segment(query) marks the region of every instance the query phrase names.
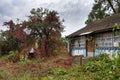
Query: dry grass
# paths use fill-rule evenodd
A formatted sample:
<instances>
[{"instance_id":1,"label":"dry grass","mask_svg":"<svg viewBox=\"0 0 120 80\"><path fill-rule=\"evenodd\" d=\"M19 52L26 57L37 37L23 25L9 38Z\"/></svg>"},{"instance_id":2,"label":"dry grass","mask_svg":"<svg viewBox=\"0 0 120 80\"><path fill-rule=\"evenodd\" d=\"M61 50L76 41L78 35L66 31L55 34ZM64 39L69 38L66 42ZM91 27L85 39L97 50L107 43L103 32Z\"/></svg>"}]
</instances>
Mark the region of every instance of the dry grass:
<instances>
[{"instance_id":1,"label":"dry grass","mask_svg":"<svg viewBox=\"0 0 120 80\"><path fill-rule=\"evenodd\" d=\"M46 57L41 59L39 58L25 61L21 61L16 63L14 63L7 61L2 60L2 62L0 62L0 67L5 73L0 72L0 76L2 76L2 78L0 80L36 80L40 80L41 77L46 75L52 70L50 69L54 69L60 67L69 68L71 67L71 63L68 61L72 59L71 58L68 54L63 53L63 54L58 55L50 57ZM6 78L7 76L7 79Z\"/></svg>"}]
</instances>

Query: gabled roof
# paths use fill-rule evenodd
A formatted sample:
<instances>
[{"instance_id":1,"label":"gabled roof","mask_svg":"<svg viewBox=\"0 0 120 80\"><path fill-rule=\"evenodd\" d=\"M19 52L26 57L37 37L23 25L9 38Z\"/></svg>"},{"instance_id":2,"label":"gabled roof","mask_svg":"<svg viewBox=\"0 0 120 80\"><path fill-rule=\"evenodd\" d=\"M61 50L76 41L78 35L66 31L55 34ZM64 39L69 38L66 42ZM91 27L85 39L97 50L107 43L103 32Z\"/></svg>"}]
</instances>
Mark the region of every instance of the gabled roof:
<instances>
[{"instance_id":1,"label":"gabled roof","mask_svg":"<svg viewBox=\"0 0 120 80\"><path fill-rule=\"evenodd\" d=\"M120 12L119 14L115 14L111 16L105 18L101 20L98 20L94 22L89 24L83 28L67 36L67 38L78 36L90 34L96 32L102 31L106 30L111 29L114 27L115 23L116 23L120 24Z\"/></svg>"}]
</instances>

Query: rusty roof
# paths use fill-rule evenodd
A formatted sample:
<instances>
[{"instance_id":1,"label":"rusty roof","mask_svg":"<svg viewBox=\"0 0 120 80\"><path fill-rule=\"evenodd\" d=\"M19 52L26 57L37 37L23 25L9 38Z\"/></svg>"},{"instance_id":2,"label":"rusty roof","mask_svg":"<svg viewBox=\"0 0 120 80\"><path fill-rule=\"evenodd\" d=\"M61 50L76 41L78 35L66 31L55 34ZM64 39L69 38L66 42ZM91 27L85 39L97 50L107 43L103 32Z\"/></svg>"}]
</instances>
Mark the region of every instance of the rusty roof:
<instances>
[{"instance_id":1,"label":"rusty roof","mask_svg":"<svg viewBox=\"0 0 120 80\"><path fill-rule=\"evenodd\" d=\"M91 33L95 32L102 31L109 29L112 29L114 27L115 23L116 23L120 24L120 12L119 14L115 14L113 15L100 20L98 20L85 26L84 28L80 29L77 31L67 36L67 38L73 37L76 36L80 36L81 34L87 33ZM87 34L85 34L85 35L86 35Z\"/></svg>"}]
</instances>

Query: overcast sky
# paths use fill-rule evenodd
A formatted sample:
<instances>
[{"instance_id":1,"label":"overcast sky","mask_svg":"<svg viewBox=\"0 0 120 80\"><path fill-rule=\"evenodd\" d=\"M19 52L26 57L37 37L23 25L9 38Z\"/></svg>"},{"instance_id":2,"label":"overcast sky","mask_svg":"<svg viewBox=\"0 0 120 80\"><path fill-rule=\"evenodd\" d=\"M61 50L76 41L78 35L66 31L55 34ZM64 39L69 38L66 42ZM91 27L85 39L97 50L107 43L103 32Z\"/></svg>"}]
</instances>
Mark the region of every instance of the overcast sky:
<instances>
[{"instance_id":1,"label":"overcast sky","mask_svg":"<svg viewBox=\"0 0 120 80\"><path fill-rule=\"evenodd\" d=\"M0 0L0 29L4 29L6 28L2 27L3 22L8 21L12 19L12 20L16 20L18 18L22 20L26 19L27 17L30 13L29 13L32 8L39 8L41 7L50 9L55 10L59 13L60 18L65 20L65 22L63 23L65 27L65 32L62 33L63 36L67 36L68 35L85 26L84 22L85 22L89 13L90 12L93 5L94 0Z\"/></svg>"}]
</instances>

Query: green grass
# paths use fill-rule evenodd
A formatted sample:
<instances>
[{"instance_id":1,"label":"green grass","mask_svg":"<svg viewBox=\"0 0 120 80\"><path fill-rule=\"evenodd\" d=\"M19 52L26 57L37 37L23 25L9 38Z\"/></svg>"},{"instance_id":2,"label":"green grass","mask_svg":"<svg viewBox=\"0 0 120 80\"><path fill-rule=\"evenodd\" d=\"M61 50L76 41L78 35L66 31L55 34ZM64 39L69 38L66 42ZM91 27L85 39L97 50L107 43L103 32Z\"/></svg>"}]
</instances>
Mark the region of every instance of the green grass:
<instances>
[{"instance_id":1,"label":"green grass","mask_svg":"<svg viewBox=\"0 0 120 80\"><path fill-rule=\"evenodd\" d=\"M96 57L91 58L88 60L89 62L81 66L77 65L73 66L71 69L65 70L64 68L60 68L54 69L47 75L41 78L41 80L120 80L120 60L119 62L120 58L120 54L119 57L114 59L115 60L110 60L109 56L103 54L101 55L100 55Z\"/></svg>"},{"instance_id":2,"label":"green grass","mask_svg":"<svg viewBox=\"0 0 120 80\"><path fill-rule=\"evenodd\" d=\"M1 67L0 68L0 80L120 80L120 53L117 58L114 58L114 56L113 56L114 60L110 60L109 56L103 54L89 59L88 62L81 66L79 65L73 65L72 68L68 69L66 69L62 67L55 68L53 62L55 61L53 60L46 61L48 62L43 61L39 62L38 59L29 60L25 61L21 61L16 63L7 62L5 66ZM16 68L18 69L13 69ZM58 59L57 57L56 59ZM10 68L7 68L8 67Z\"/></svg>"}]
</instances>

